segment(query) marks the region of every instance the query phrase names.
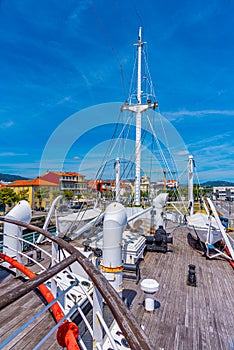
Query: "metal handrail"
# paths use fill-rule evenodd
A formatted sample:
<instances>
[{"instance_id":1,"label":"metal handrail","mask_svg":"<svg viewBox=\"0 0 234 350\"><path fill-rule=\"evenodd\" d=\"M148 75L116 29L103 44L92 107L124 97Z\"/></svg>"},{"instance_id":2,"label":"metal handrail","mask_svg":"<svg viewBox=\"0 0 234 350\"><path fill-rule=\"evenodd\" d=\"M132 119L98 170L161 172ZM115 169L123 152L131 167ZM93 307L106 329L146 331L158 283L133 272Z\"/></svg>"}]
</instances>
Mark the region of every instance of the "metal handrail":
<instances>
[{"instance_id":1,"label":"metal handrail","mask_svg":"<svg viewBox=\"0 0 234 350\"><path fill-rule=\"evenodd\" d=\"M63 260L58 264L55 265L48 270L44 271L39 275L37 275L33 278L27 281L22 285L19 286L12 290L11 293L6 293L2 295L1 294L0 303L0 310L1 310L10 304L24 296L26 294L35 289L46 281L51 278L55 275L60 272L65 268L76 261L76 257L74 255L70 255L69 257Z\"/></svg>"},{"instance_id":2,"label":"metal handrail","mask_svg":"<svg viewBox=\"0 0 234 350\"><path fill-rule=\"evenodd\" d=\"M19 254L21 256L28 259L34 263L39 267L40 267L42 271L46 271L47 269L36 260L24 253L10 247L3 245L2 246L2 247L6 247L10 250L14 252ZM52 255L45 250L38 246L30 242L25 241L23 238L18 237L8 234L3 233L5 234L2 235L7 236L20 241L29 243L32 247L37 249L41 251L44 255L45 254L52 259ZM79 285L82 291L86 296L92 306L93 306L93 303L89 293L86 290L82 285L81 283L80 285ZM77 276L71 271L67 269L66 270L73 278L77 280ZM56 259L55 262L58 263L60 262ZM57 283L59 284L59 282L57 279ZM59 287L63 289L61 285ZM41 273L40 271L39 274Z\"/></svg>"},{"instance_id":3,"label":"metal handrail","mask_svg":"<svg viewBox=\"0 0 234 350\"><path fill-rule=\"evenodd\" d=\"M5 245L3 245L1 246L7 248L13 252L17 253L18 254L23 257L28 259L35 264L40 267L42 271L45 271L46 269L44 266L39 263L39 262L28 255L24 253L12 248ZM40 251L44 252L43 250ZM10 236L9 234L8 236Z\"/></svg>"},{"instance_id":4,"label":"metal handrail","mask_svg":"<svg viewBox=\"0 0 234 350\"><path fill-rule=\"evenodd\" d=\"M47 271L37 276L30 281L27 282L32 290L42 283L56 274L66 267L68 261L72 262L77 261L90 277L95 286L99 291L110 309L129 345L132 350L152 350L153 348L150 343L148 338L139 325L134 317L128 309L125 304L103 275L93 265L83 254L70 244L58 237L51 235L49 232L30 224L27 224L20 221L7 218L0 218L0 221L11 223L40 233L69 252L71 256L52 267ZM10 297L3 295L0 303L1 307L5 307L11 298L15 300L28 292L27 288L18 287Z\"/></svg>"}]
</instances>

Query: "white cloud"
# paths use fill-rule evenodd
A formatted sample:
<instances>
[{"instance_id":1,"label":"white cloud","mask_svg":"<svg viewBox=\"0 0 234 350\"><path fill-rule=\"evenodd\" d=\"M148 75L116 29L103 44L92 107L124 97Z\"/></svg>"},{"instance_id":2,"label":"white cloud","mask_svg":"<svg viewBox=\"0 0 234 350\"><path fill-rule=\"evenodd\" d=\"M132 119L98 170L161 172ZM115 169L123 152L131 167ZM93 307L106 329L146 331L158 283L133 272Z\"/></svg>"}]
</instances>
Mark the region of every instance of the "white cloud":
<instances>
[{"instance_id":1,"label":"white cloud","mask_svg":"<svg viewBox=\"0 0 234 350\"><path fill-rule=\"evenodd\" d=\"M212 169L201 171L199 173L199 178L200 182L208 181L209 180L220 180L224 179L228 181L233 181L233 171L229 169L218 168L216 169Z\"/></svg>"},{"instance_id":2,"label":"white cloud","mask_svg":"<svg viewBox=\"0 0 234 350\"><path fill-rule=\"evenodd\" d=\"M14 122L10 120L10 121L5 122L0 125L1 130L2 129L6 129L9 128L14 125Z\"/></svg>"},{"instance_id":3,"label":"white cloud","mask_svg":"<svg viewBox=\"0 0 234 350\"><path fill-rule=\"evenodd\" d=\"M179 151L172 154L179 156L184 156L189 154L189 151L187 150L181 150L183 151Z\"/></svg>"},{"instance_id":4,"label":"white cloud","mask_svg":"<svg viewBox=\"0 0 234 350\"><path fill-rule=\"evenodd\" d=\"M217 135L216 135L206 138L193 142L188 145L189 148L198 148L202 149L205 148L206 150L210 147L212 143L218 146L224 147L224 144L220 145L218 144L221 140L221 142L226 139L227 139L229 135L227 134L219 134Z\"/></svg>"},{"instance_id":5,"label":"white cloud","mask_svg":"<svg viewBox=\"0 0 234 350\"><path fill-rule=\"evenodd\" d=\"M1 152L0 155L0 157L7 157L22 156L26 156L29 154L25 153L21 153L9 152Z\"/></svg>"},{"instance_id":6,"label":"white cloud","mask_svg":"<svg viewBox=\"0 0 234 350\"><path fill-rule=\"evenodd\" d=\"M92 87L92 84L88 78L85 74L82 74L82 77L84 81L85 82L87 87L89 88Z\"/></svg>"},{"instance_id":7,"label":"white cloud","mask_svg":"<svg viewBox=\"0 0 234 350\"><path fill-rule=\"evenodd\" d=\"M86 0L80 0L77 5L69 15L67 19L67 22L70 27L73 28L80 24L81 20L81 16L83 12L87 10L89 7L89 2Z\"/></svg>"},{"instance_id":8,"label":"white cloud","mask_svg":"<svg viewBox=\"0 0 234 350\"><path fill-rule=\"evenodd\" d=\"M71 100L71 96L65 96L64 98L60 99L57 103L57 105L59 105L67 102Z\"/></svg>"},{"instance_id":9,"label":"white cloud","mask_svg":"<svg viewBox=\"0 0 234 350\"><path fill-rule=\"evenodd\" d=\"M198 110L196 111L182 110L174 112L164 112L164 113L167 118L171 120L175 120L177 116L178 117L190 116L193 117L203 117L209 115L219 115L234 116L234 110L220 110L209 109L205 110Z\"/></svg>"}]
</instances>

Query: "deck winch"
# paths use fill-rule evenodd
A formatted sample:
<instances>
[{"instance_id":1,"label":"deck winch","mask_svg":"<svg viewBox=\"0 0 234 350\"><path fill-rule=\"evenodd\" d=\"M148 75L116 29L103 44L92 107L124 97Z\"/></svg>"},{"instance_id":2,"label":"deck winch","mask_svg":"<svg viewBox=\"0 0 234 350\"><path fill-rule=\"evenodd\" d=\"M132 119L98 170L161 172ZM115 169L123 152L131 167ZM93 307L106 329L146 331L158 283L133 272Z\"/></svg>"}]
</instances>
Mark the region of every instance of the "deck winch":
<instances>
[{"instance_id":1,"label":"deck winch","mask_svg":"<svg viewBox=\"0 0 234 350\"><path fill-rule=\"evenodd\" d=\"M173 244L173 238L171 237L169 237L169 233L167 233L163 227L164 226L158 226L160 227L156 230L154 235L145 236L146 240L146 251L157 252L167 253L168 249L167 245L169 244Z\"/></svg>"}]
</instances>

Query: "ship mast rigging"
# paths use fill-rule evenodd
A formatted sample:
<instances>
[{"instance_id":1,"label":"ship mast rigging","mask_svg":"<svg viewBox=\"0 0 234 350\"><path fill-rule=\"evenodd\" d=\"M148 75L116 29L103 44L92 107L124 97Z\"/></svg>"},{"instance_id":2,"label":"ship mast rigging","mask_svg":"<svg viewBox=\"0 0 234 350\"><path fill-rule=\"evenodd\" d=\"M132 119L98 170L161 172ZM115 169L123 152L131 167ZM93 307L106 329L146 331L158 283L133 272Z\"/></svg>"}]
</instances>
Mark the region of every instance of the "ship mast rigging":
<instances>
[{"instance_id":1,"label":"ship mast rigging","mask_svg":"<svg viewBox=\"0 0 234 350\"><path fill-rule=\"evenodd\" d=\"M147 44L142 41L142 27L139 27L138 42L135 46L137 46L137 58L138 62L137 67L137 104L131 104L127 103L120 109L123 110L130 111L136 114L136 130L135 153L135 189L134 202L135 206L140 206L141 202L140 190L141 172L141 121L142 113L147 111L149 109L154 109L158 107L158 103L150 100L146 98L146 101L143 101L142 96L143 96L142 85L142 49L144 44Z\"/></svg>"}]
</instances>

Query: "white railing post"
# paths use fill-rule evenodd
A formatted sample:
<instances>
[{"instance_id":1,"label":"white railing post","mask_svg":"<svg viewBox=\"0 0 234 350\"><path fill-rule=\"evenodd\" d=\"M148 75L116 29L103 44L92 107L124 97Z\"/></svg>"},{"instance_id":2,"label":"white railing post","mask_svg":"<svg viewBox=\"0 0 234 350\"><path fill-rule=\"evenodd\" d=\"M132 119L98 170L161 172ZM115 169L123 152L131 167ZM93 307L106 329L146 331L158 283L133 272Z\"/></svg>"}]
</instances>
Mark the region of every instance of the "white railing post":
<instances>
[{"instance_id":1,"label":"white railing post","mask_svg":"<svg viewBox=\"0 0 234 350\"><path fill-rule=\"evenodd\" d=\"M100 293L96 287L94 287L93 298L93 350L97 350L99 347L100 345L102 349L103 339L103 332L101 323L97 316L97 313L103 315L103 301L102 297Z\"/></svg>"}]
</instances>

